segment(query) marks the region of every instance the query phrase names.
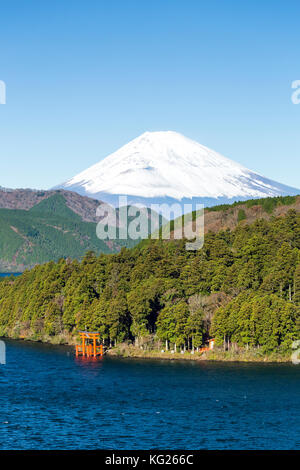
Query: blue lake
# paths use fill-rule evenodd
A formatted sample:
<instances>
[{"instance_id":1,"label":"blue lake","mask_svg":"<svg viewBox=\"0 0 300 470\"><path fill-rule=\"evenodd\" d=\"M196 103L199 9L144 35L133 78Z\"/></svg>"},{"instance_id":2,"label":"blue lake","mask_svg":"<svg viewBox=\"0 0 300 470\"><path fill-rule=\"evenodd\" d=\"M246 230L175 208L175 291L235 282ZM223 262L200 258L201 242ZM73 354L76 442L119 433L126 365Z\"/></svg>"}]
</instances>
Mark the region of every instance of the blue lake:
<instances>
[{"instance_id":1,"label":"blue lake","mask_svg":"<svg viewBox=\"0 0 300 470\"><path fill-rule=\"evenodd\" d=\"M184 361L171 361L104 358L98 361L78 359L74 357L72 348L35 343L6 340L7 365L0 365L0 449L214 449L300 449L300 366L285 364L190 363Z\"/></svg>"},{"instance_id":2,"label":"blue lake","mask_svg":"<svg viewBox=\"0 0 300 470\"><path fill-rule=\"evenodd\" d=\"M12 275L17 276L23 274L21 273L0 273L0 278L3 277L7 277Z\"/></svg>"}]
</instances>

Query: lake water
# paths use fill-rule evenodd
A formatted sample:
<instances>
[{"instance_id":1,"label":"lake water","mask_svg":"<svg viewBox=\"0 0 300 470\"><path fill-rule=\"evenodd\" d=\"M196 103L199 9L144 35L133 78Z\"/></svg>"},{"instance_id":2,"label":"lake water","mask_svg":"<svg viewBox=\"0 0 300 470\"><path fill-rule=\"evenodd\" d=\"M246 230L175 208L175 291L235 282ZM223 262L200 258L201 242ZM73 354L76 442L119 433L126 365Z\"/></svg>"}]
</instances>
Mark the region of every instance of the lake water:
<instances>
[{"instance_id":1,"label":"lake water","mask_svg":"<svg viewBox=\"0 0 300 470\"><path fill-rule=\"evenodd\" d=\"M7 277L12 275L17 276L23 274L21 273L0 273L0 278L3 277Z\"/></svg>"},{"instance_id":2,"label":"lake water","mask_svg":"<svg viewBox=\"0 0 300 470\"><path fill-rule=\"evenodd\" d=\"M9 340L5 341L7 349L7 364L0 367L0 449L189 449L300 449L300 366L289 364L190 363L182 361L145 360L105 358L101 360L75 359L72 348Z\"/></svg>"}]
</instances>

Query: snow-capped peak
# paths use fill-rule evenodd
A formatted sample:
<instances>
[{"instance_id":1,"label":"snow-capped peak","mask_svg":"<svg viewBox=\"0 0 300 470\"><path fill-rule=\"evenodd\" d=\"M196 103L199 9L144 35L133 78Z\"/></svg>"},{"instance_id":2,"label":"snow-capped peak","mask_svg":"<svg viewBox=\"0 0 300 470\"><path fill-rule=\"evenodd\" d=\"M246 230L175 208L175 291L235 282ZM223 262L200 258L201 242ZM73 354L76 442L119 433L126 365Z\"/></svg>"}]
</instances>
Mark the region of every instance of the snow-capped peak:
<instances>
[{"instance_id":1,"label":"snow-capped peak","mask_svg":"<svg viewBox=\"0 0 300 470\"><path fill-rule=\"evenodd\" d=\"M289 188L267 179L251 171L239 164L204 146L176 132L170 131L163 132L146 132L96 164L71 179L62 185L63 188L75 191L101 199L105 195L126 195L145 199L154 198L169 198L180 200L184 198L225 198L231 200L237 198L243 199L286 194L295 194L299 192L293 188Z\"/></svg>"}]
</instances>

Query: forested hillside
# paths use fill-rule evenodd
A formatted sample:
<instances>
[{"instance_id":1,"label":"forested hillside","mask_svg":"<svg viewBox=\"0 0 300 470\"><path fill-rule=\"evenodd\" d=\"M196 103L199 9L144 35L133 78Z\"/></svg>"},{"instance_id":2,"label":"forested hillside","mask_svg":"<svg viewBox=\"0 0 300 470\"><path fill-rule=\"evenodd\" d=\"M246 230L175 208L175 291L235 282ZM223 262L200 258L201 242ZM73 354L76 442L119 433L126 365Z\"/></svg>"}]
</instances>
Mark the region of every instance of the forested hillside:
<instances>
[{"instance_id":1,"label":"forested hillside","mask_svg":"<svg viewBox=\"0 0 300 470\"><path fill-rule=\"evenodd\" d=\"M79 195L79 194L70 191L58 190L40 190L24 189L4 190L0 188L0 209L28 210L50 197L59 195L63 197L68 208L80 216L83 221L93 222L97 222L96 211L101 201Z\"/></svg>"},{"instance_id":2,"label":"forested hillside","mask_svg":"<svg viewBox=\"0 0 300 470\"><path fill-rule=\"evenodd\" d=\"M189 348L202 345L208 337L214 336L220 346L234 344L245 349L258 348L265 353L272 351L288 351L293 339L299 339L300 331L300 215L291 209L286 216L257 221L249 226L242 220L234 231L227 230L216 233L211 232L206 235L204 247L197 252L185 251L185 240L169 241L147 240L130 250L123 248L119 254L97 256L91 252L86 253L82 261L61 259L58 263L51 262L34 268L18 278L10 278L0 281L0 323L2 335L22 336L49 341L55 337L69 340L78 329L86 328L100 331L107 344L129 340L138 343L160 340L165 347Z\"/></svg>"},{"instance_id":3,"label":"forested hillside","mask_svg":"<svg viewBox=\"0 0 300 470\"><path fill-rule=\"evenodd\" d=\"M93 250L97 253L107 253L118 252L122 246L134 246L133 242L121 240L115 241L103 241L98 239L96 233L96 222L83 220L83 218L91 219L90 211L95 216L99 203L67 192L62 193L58 192L47 198L42 194L40 202L32 206L29 210L12 209L0 208L0 271L16 272L52 260L56 261L61 257L81 258L87 250ZM33 203L27 195L26 204ZM7 205L13 201L4 201ZM72 201L73 211L69 206ZM33 192L32 199L37 197Z\"/></svg>"},{"instance_id":4,"label":"forested hillside","mask_svg":"<svg viewBox=\"0 0 300 470\"><path fill-rule=\"evenodd\" d=\"M219 205L205 209L205 233L211 231L216 232L227 229L234 230L237 225L243 221L249 225L258 219L270 220L272 216L283 216L287 214L289 210L293 209L298 213L300 210L300 196L287 196L285 197L269 197L262 199L253 199L246 201L236 202L230 205ZM175 234L181 231L182 222L181 217L171 221L169 225L164 226L164 231L172 230ZM198 217L198 213L194 212L185 216L184 224L187 229L193 220Z\"/></svg>"},{"instance_id":5,"label":"forested hillside","mask_svg":"<svg viewBox=\"0 0 300 470\"><path fill-rule=\"evenodd\" d=\"M122 246L131 247L137 244L138 240L99 240L96 235L96 225L99 221L96 212L101 202L69 191L59 190L45 191L23 190L0 190L0 272L21 272L38 264L44 263L51 260L56 261L61 257L81 258L87 250L92 250L98 253L117 253ZM300 196L296 197L280 197L246 201L230 205L213 207L205 210L205 229L206 233L210 231L217 232L228 228L232 230L242 221L246 223L252 223L258 218L269 220L272 216L285 215L291 208L300 213ZM170 226L175 232L178 220L165 226L165 230ZM150 221L152 212L148 208L149 234L150 232ZM185 227L190 224L185 219Z\"/></svg>"}]
</instances>

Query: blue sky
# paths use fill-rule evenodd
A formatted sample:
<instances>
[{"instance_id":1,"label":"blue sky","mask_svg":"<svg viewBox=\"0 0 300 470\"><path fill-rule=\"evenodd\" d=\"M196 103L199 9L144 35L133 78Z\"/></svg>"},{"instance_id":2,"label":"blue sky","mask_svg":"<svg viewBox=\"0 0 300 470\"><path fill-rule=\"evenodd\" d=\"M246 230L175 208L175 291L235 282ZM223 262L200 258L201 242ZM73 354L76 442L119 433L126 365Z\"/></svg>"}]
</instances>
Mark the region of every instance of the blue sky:
<instances>
[{"instance_id":1,"label":"blue sky","mask_svg":"<svg viewBox=\"0 0 300 470\"><path fill-rule=\"evenodd\" d=\"M256 1L147 0L25 1L0 1L0 79L7 84L7 105L0 105L0 139L1 167L0 186L49 188L73 176L147 130L175 130L273 179L300 188L300 106L291 103L291 82L300 78L300 53L299 2L270 0Z\"/></svg>"}]
</instances>

